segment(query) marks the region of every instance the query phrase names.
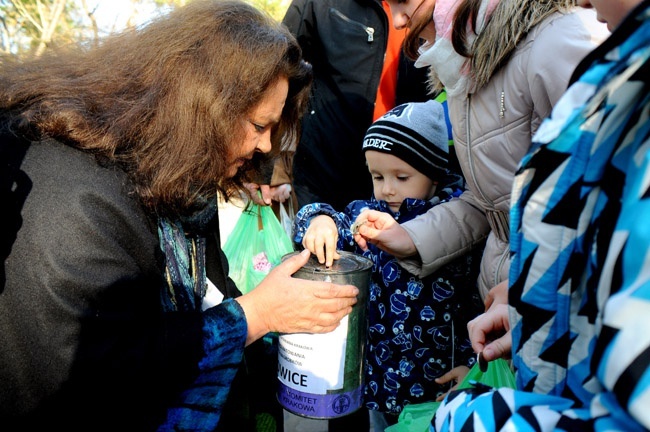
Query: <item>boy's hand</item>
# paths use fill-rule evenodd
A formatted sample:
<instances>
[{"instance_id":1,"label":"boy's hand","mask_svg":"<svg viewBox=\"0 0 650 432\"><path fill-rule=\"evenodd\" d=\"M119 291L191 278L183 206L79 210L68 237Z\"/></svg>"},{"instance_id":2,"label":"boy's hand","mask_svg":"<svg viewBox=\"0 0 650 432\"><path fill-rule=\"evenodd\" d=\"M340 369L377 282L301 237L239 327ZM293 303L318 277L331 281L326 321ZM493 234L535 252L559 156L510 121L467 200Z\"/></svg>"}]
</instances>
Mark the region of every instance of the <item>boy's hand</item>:
<instances>
[{"instance_id":1,"label":"boy's hand","mask_svg":"<svg viewBox=\"0 0 650 432\"><path fill-rule=\"evenodd\" d=\"M337 227L334 221L330 216L324 215L320 215L313 218L303 238L302 245L311 252L317 256L319 263L324 264L328 267L332 266L334 260L341 258L336 249L338 238L338 232Z\"/></svg>"},{"instance_id":2,"label":"boy's hand","mask_svg":"<svg viewBox=\"0 0 650 432\"><path fill-rule=\"evenodd\" d=\"M443 385L452 381L453 385L445 394L439 396L435 401L441 401L445 398L449 391L455 390L458 386L464 379L469 372L469 368L466 366L457 366L449 371L443 375L435 379L435 382L440 385Z\"/></svg>"}]
</instances>

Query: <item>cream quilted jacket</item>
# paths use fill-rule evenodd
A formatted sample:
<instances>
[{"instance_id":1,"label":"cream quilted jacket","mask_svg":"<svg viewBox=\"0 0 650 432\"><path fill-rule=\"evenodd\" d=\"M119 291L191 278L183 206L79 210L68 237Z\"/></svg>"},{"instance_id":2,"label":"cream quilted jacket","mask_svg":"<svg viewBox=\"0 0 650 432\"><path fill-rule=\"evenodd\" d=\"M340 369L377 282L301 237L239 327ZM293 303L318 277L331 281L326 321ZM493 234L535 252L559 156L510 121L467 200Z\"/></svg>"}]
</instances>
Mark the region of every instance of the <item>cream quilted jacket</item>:
<instances>
[{"instance_id":1,"label":"cream quilted jacket","mask_svg":"<svg viewBox=\"0 0 650 432\"><path fill-rule=\"evenodd\" d=\"M509 262L509 213L512 182L520 161L529 149L532 136L543 119L549 115L553 105L564 92L575 67L583 57L607 36L606 27L596 21L593 11L579 9L575 13L551 15L535 27L513 53L508 63L494 74L487 85L475 92L448 98L455 149L467 183L467 191L457 199L443 205L436 206L423 216L402 224L413 239L420 257L402 260L401 265L421 277L430 274L449 261L466 252L487 237L487 242L481 265L479 287L482 295L499 282L508 278Z\"/></svg>"}]
</instances>

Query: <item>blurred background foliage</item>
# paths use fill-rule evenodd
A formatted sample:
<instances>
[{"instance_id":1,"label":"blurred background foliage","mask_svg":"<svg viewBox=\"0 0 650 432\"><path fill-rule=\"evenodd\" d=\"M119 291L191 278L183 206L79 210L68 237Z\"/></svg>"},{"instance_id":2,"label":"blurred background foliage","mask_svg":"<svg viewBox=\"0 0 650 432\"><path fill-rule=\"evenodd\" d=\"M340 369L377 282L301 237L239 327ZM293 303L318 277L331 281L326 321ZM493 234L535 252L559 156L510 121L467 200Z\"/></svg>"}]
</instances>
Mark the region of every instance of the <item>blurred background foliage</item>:
<instances>
[{"instance_id":1,"label":"blurred background foliage","mask_svg":"<svg viewBox=\"0 0 650 432\"><path fill-rule=\"evenodd\" d=\"M39 56L47 49L81 41L94 44L104 36L128 27L143 25L151 18L192 1L193 0L0 0L0 55ZM266 11L276 19L281 20L289 4L289 0L244 0Z\"/></svg>"}]
</instances>

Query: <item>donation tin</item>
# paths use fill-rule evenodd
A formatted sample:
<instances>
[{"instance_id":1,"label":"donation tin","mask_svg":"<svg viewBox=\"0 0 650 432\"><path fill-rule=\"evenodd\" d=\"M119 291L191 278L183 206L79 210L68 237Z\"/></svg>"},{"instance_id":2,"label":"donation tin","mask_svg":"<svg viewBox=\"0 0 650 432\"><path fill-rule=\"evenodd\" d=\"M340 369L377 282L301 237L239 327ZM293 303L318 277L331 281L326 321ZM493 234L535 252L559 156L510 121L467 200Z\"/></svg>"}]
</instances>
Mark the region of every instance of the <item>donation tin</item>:
<instances>
[{"instance_id":1,"label":"donation tin","mask_svg":"<svg viewBox=\"0 0 650 432\"><path fill-rule=\"evenodd\" d=\"M283 408L294 414L315 419L329 419L347 415L361 408L363 397L363 362L367 328L366 311L366 302L373 263L370 259L348 252L338 251L341 257L329 268L319 263L315 255L311 256L307 264L295 273L292 277L309 280L315 280L354 285L359 289L358 300L350 314L344 318L334 331L324 334L312 334L300 333L279 335L278 358L278 400ZM283 260L292 255L300 252L284 255Z\"/></svg>"}]
</instances>

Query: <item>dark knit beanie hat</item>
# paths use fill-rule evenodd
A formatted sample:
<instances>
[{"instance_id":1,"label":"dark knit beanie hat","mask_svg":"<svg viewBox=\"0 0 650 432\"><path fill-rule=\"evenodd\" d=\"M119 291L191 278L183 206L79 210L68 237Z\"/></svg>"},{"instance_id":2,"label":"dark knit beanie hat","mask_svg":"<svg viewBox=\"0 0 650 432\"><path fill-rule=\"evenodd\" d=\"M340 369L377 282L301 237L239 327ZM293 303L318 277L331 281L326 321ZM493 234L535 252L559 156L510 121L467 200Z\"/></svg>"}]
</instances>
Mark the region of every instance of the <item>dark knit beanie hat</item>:
<instances>
[{"instance_id":1,"label":"dark knit beanie hat","mask_svg":"<svg viewBox=\"0 0 650 432\"><path fill-rule=\"evenodd\" d=\"M374 122L369 128L364 138L362 151L372 150L394 155L434 181L438 180L447 172L448 164L448 131L442 105L438 102L431 100L424 102L402 104L392 109Z\"/></svg>"}]
</instances>

